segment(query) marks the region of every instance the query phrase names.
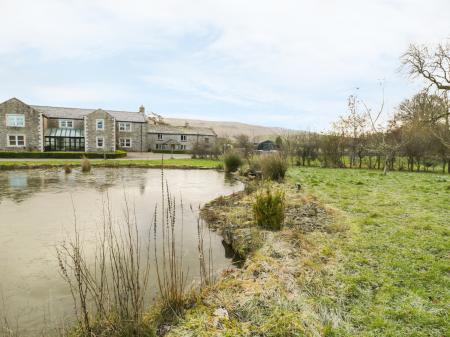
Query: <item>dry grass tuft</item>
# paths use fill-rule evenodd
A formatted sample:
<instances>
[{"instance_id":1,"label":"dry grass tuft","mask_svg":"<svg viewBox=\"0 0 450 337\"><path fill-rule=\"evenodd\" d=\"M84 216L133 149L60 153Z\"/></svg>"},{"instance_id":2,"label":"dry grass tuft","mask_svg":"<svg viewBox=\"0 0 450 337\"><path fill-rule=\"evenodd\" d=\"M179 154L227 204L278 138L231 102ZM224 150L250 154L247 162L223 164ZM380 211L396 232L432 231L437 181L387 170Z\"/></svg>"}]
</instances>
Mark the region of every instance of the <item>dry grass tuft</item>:
<instances>
[{"instance_id":1,"label":"dry grass tuft","mask_svg":"<svg viewBox=\"0 0 450 337\"><path fill-rule=\"evenodd\" d=\"M91 164L89 160L89 159L84 156L83 155L81 162L81 168L82 172L90 172L91 170Z\"/></svg>"}]
</instances>

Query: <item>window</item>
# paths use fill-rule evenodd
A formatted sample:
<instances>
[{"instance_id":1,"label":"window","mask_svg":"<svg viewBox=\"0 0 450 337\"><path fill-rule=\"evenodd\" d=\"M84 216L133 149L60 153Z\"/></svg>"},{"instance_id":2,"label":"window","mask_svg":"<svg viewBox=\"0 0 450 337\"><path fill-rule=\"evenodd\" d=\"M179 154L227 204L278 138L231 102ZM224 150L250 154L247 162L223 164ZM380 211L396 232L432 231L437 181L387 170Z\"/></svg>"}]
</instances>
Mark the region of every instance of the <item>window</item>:
<instances>
[{"instance_id":1,"label":"window","mask_svg":"<svg viewBox=\"0 0 450 337\"><path fill-rule=\"evenodd\" d=\"M119 122L119 131L130 132L131 130L131 123L125 123L121 122L120 124Z\"/></svg>"},{"instance_id":2,"label":"window","mask_svg":"<svg viewBox=\"0 0 450 337\"><path fill-rule=\"evenodd\" d=\"M209 143L209 138L205 137L204 141L206 142L204 143Z\"/></svg>"},{"instance_id":3,"label":"window","mask_svg":"<svg viewBox=\"0 0 450 337\"><path fill-rule=\"evenodd\" d=\"M159 133L157 136L158 141L159 140L162 140L163 138L163 134Z\"/></svg>"},{"instance_id":4,"label":"window","mask_svg":"<svg viewBox=\"0 0 450 337\"><path fill-rule=\"evenodd\" d=\"M73 120L59 120L59 127L62 128L73 128Z\"/></svg>"},{"instance_id":5,"label":"window","mask_svg":"<svg viewBox=\"0 0 450 337\"><path fill-rule=\"evenodd\" d=\"M96 122L96 130L104 130L104 119L97 119Z\"/></svg>"},{"instance_id":6,"label":"window","mask_svg":"<svg viewBox=\"0 0 450 337\"><path fill-rule=\"evenodd\" d=\"M132 141L130 138L121 138L120 137L119 142L120 147L127 148L131 147Z\"/></svg>"},{"instance_id":7,"label":"window","mask_svg":"<svg viewBox=\"0 0 450 337\"><path fill-rule=\"evenodd\" d=\"M156 144L156 149L159 150L163 150L165 146L164 144Z\"/></svg>"},{"instance_id":8,"label":"window","mask_svg":"<svg viewBox=\"0 0 450 337\"><path fill-rule=\"evenodd\" d=\"M103 148L104 146L104 138L102 137L98 137L97 136L96 141L97 148Z\"/></svg>"},{"instance_id":9,"label":"window","mask_svg":"<svg viewBox=\"0 0 450 337\"><path fill-rule=\"evenodd\" d=\"M186 150L186 145L182 144L180 146L181 151L182 150Z\"/></svg>"},{"instance_id":10,"label":"window","mask_svg":"<svg viewBox=\"0 0 450 337\"><path fill-rule=\"evenodd\" d=\"M13 147L21 147L25 146L25 136L23 135L7 135L7 142L8 146Z\"/></svg>"},{"instance_id":11,"label":"window","mask_svg":"<svg viewBox=\"0 0 450 337\"><path fill-rule=\"evenodd\" d=\"M6 117L6 125L9 127L24 127L25 125L25 116L23 115L11 114L7 114Z\"/></svg>"},{"instance_id":12,"label":"window","mask_svg":"<svg viewBox=\"0 0 450 337\"><path fill-rule=\"evenodd\" d=\"M187 136L185 135L181 135L181 141L187 141Z\"/></svg>"}]
</instances>

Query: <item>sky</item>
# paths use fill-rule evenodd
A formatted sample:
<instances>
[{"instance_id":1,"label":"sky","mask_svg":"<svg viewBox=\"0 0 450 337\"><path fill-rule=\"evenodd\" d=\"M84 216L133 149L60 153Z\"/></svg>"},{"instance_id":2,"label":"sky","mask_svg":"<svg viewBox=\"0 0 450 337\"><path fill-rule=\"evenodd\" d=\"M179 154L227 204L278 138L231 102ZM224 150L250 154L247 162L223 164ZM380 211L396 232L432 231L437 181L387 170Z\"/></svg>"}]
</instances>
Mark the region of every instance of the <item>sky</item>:
<instances>
[{"instance_id":1,"label":"sky","mask_svg":"<svg viewBox=\"0 0 450 337\"><path fill-rule=\"evenodd\" d=\"M126 0L0 0L0 102L15 96L29 104L137 111L141 103L149 110L168 117L234 121L312 131L326 130L337 117L346 113L348 95L355 94L376 110L381 103L383 82L386 103L384 115L391 115L399 103L422 88L425 83L409 78L399 59L411 43L433 45L450 37L450 0L271 0Z\"/></svg>"}]
</instances>

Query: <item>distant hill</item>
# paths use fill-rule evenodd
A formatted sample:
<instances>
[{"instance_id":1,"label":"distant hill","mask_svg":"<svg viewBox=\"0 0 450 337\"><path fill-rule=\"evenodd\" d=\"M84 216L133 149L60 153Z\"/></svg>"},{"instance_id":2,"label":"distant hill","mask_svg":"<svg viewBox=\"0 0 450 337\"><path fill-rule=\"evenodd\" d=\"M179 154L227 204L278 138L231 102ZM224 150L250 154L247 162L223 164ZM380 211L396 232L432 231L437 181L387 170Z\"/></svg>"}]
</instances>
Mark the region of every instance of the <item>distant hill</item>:
<instances>
[{"instance_id":1,"label":"distant hill","mask_svg":"<svg viewBox=\"0 0 450 337\"><path fill-rule=\"evenodd\" d=\"M262 140L266 138L273 138L277 135L283 135L289 133L302 132L298 130L293 130L277 127L268 127L243 123L238 122L218 121L210 121L191 119L169 118L164 118L164 122L178 126L183 126L187 122L190 126L204 127L208 127L213 129L219 137L233 137L242 134L248 135L250 139L255 141Z\"/></svg>"}]
</instances>

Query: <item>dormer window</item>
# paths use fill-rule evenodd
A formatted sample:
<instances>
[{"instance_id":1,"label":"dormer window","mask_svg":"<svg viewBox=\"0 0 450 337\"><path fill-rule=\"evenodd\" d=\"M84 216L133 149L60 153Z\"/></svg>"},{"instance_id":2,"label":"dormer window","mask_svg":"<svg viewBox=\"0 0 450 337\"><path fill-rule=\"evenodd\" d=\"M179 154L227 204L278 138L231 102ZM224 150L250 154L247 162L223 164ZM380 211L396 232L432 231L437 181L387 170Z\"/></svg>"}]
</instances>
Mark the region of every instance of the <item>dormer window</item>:
<instances>
[{"instance_id":1,"label":"dormer window","mask_svg":"<svg viewBox=\"0 0 450 337\"><path fill-rule=\"evenodd\" d=\"M9 127L24 127L25 125L25 116L22 114L7 114L6 117L6 125Z\"/></svg>"},{"instance_id":2,"label":"dormer window","mask_svg":"<svg viewBox=\"0 0 450 337\"><path fill-rule=\"evenodd\" d=\"M59 120L59 128L73 128L73 120Z\"/></svg>"},{"instance_id":3,"label":"dormer window","mask_svg":"<svg viewBox=\"0 0 450 337\"><path fill-rule=\"evenodd\" d=\"M104 119L97 119L96 122L96 130L104 130Z\"/></svg>"}]
</instances>

